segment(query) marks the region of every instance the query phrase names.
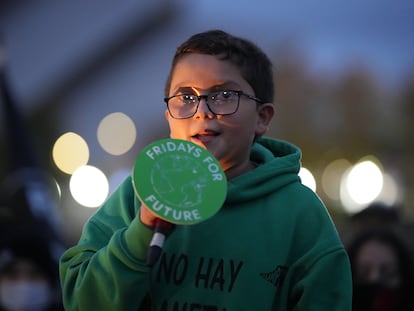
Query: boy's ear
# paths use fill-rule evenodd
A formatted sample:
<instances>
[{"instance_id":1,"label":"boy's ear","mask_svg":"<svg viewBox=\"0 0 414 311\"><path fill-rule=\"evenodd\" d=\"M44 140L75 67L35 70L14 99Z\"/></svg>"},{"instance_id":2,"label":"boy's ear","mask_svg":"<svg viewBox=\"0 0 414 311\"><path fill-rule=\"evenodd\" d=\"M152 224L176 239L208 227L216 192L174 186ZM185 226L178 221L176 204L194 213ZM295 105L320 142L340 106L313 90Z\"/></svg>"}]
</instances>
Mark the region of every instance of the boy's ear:
<instances>
[{"instance_id":1,"label":"boy's ear","mask_svg":"<svg viewBox=\"0 0 414 311\"><path fill-rule=\"evenodd\" d=\"M167 121L168 123L170 119L169 120L170 116L167 108L165 111L165 117Z\"/></svg>"},{"instance_id":2,"label":"boy's ear","mask_svg":"<svg viewBox=\"0 0 414 311\"><path fill-rule=\"evenodd\" d=\"M274 116L275 112L275 108L273 104L271 103L264 103L257 106L258 118L256 128L256 136L260 136L265 134L267 131L270 123Z\"/></svg>"}]
</instances>

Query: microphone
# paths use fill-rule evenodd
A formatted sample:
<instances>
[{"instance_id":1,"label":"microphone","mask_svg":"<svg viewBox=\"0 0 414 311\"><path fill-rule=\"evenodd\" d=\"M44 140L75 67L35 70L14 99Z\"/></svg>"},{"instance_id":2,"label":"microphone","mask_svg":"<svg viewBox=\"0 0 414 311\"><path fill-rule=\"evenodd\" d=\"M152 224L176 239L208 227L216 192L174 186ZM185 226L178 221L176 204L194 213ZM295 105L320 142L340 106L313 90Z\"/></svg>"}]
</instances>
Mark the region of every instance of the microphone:
<instances>
[{"instance_id":1,"label":"microphone","mask_svg":"<svg viewBox=\"0 0 414 311\"><path fill-rule=\"evenodd\" d=\"M174 225L159 218L155 219L154 233L150 243L150 247L148 251L147 258L147 266L152 267L161 254L164 243L166 237L171 231Z\"/></svg>"}]
</instances>

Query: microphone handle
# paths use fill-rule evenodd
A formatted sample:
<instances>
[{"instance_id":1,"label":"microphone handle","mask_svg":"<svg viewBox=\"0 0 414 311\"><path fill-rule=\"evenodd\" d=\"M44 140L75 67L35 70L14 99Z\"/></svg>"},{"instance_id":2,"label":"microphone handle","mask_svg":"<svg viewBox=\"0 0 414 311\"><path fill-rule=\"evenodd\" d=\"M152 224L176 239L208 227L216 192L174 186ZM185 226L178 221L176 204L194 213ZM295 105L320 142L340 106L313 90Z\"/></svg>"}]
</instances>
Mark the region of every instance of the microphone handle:
<instances>
[{"instance_id":1,"label":"microphone handle","mask_svg":"<svg viewBox=\"0 0 414 311\"><path fill-rule=\"evenodd\" d=\"M150 243L150 247L148 251L147 258L147 266L152 267L161 254L164 243L166 237L173 227L174 225L159 218L155 219L154 233Z\"/></svg>"}]
</instances>

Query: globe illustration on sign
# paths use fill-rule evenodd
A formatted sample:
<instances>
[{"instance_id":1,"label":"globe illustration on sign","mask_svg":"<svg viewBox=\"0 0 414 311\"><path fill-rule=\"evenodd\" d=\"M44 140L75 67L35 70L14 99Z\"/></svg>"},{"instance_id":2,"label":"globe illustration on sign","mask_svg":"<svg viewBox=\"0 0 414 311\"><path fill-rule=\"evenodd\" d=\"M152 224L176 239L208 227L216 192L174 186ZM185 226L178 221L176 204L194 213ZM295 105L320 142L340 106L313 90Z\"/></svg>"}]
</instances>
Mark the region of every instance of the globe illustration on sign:
<instances>
[{"instance_id":1,"label":"globe illustration on sign","mask_svg":"<svg viewBox=\"0 0 414 311\"><path fill-rule=\"evenodd\" d=\"M185 154L177 154L168 153L164 157L160 158L156 164L152 168L150 174L151 182L154 192L166 203L176 208L189 209L200 204L203 200L203 190L207 185L209 181L209 173L202 165L199 160Z\"/></svg>"}]
</instances>

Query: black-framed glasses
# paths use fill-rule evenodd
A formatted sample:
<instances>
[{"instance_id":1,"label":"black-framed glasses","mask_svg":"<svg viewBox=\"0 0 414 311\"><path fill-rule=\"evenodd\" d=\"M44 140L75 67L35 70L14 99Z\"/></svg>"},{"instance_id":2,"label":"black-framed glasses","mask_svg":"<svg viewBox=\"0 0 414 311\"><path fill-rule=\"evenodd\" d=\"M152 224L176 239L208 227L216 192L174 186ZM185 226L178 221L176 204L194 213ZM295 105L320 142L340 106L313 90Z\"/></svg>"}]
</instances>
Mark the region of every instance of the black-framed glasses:
<instances>
[{"instance_id":1,"label":"black-framed glasses","mask_svg":"<svg viewBox=\"0 0 414 311\"><path fill-rule=\"evenodd\" d=\"M201 99L205 99L207 106L212 113L216 115L227 115L234 114L238 109L240 101L240 96L244 96L259 103L263 103L263 101L252 95L247 94L242 91L230 90L223 90L204 95L186 94L179 94L164 98L166 104L170 115L176 119L184 119L189 118L195 115L198 109Z\"/></svg>"}]
</instances>

